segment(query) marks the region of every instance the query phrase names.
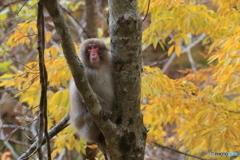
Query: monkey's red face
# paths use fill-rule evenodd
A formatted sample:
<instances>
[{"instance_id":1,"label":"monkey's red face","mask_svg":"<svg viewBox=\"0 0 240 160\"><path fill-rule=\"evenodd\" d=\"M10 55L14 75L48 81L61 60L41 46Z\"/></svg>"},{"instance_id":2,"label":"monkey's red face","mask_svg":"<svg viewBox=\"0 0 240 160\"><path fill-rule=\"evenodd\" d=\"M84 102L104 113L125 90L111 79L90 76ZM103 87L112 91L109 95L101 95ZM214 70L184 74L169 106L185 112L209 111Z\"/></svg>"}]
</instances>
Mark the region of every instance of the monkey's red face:
<instances>
[{"instance_id":1,"label":"monkey's red face","mask_svg":"<svg viewBox=\"0 0 240 160\"><path fill-rule=\"evenodd\" d=\"M89 59L91 63L95 63L99 61L100 60L99 47L98 45L94 44L90 44L89 46L88 44L87 51L89 55Z\"/></svg>"}]
</instances>

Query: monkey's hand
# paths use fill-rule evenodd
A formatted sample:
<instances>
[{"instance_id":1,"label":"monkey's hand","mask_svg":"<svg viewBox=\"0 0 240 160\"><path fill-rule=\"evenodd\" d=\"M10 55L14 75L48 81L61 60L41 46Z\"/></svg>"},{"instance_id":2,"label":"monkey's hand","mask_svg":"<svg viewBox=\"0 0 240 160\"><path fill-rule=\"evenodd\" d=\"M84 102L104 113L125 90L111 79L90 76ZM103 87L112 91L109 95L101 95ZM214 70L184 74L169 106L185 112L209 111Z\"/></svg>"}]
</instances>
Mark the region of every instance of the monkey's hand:
<instances>
[{"instance_id":1,"label":"monkey's hand","mask_svg":"<svg viewBox=\"0 0 240 160\"><path fill-rule=\"evenodd\" d=\"M100 102L100 103L102 107L101 112L100 113L102 117L105 121L109 119L111 116L112 112L108 106L105 102Z\"/></svg>"},{"instance_id":2,"label":"monkey's hand","mask_svg":"<svg viewBox=\"0 0 240 160\"><path fill-rule=\"evenodd\" d=\"M108 105L107 104L102 98L98 96L99 101L102 108L100 112L100 113L102 117L105 121L109 119L111 116L112 112Z\"/></svg>"}]
</instances>

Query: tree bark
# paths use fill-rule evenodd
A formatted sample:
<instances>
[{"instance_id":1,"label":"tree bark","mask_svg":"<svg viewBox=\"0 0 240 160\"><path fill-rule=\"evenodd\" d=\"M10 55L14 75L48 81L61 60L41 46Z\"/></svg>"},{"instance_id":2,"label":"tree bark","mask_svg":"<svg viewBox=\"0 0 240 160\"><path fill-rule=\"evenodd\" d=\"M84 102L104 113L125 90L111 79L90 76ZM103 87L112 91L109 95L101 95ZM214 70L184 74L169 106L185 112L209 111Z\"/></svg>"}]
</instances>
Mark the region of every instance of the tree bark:
<instances>
[{"instance_id":1,"label":"tree bark","mask_svg":"<svg viewBox=\"0 0 240 160\"><path fill-rule=\"evenodd\" d=\"M116 144L110 146L116 146L119 151L122 155L118 157L119 159L138 160L144 159L144 155L147 131L143 123L143 118L140 109L141 76L142 64L141 50L142 28L141 29L142 22L138 15L137 4L137 0L123 0L119 1L115 0L108 0L109 10L109 24L111 44L111 52L113 55L113 62L115 85L115 89L116 105L114 111L115 117L114 122L119 126L121 126L123 133L117 140L117 137L113 137ZM115 160L115 156L113 159Z\"/></svg>"},{"instance_id":2,"label":"tree bark","mask_svg":"<svg viewBox=\"0 0 240 160\"><path fill-rule=\"evenodd\" d=\"M85 10L85 16L86 26L84 27L86 32L84 35L85 39L92 38L96 38L97 36L97 26L98 22L97 5L97 1L95 0L85 0L85 5L86 3Z\"/></svg>"}]
</instances>

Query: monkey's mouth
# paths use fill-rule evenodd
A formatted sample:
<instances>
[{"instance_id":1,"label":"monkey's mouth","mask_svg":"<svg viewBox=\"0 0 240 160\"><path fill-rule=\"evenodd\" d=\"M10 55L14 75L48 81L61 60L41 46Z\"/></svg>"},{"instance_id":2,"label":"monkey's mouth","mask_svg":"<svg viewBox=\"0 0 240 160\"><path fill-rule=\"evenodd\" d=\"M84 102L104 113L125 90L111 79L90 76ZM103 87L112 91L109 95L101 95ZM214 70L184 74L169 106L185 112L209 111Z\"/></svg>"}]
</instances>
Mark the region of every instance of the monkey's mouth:
<instances>
[{"instance_id":1,"label":"monkey's mouth","mask_svg":"<svg viewBox=\"0 0 240 160\"><path fill-rule=\"evenodd\" d=\"M94 63L95 63L99 62L99 58L91 58L91 62Z\"/></svg>"}]
</instances>

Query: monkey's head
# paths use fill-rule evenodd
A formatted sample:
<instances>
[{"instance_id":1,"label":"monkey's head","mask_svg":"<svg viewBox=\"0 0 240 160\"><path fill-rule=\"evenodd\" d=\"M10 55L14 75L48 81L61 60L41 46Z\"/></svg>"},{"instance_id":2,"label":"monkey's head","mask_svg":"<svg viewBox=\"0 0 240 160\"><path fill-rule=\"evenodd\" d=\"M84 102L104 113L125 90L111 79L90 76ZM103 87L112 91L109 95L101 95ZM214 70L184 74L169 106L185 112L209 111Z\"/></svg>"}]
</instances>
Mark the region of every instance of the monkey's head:
<instances>
[{"instance_id":1,"label":"monkey's head","mask_svg":"<svg viewBox=\"0 0 240 160\"><path fill-rule=\"evenodd\" d=\"M80 51L81 51L80 58L85 66L87 67L94 68L99 68L99 67L104 65L105 64L109 64L110 58L108 53L108 49L106 48L105 43L101 40L96 38L92 38L85 41L81 44Z\"/></svg>"}]
</instances>

